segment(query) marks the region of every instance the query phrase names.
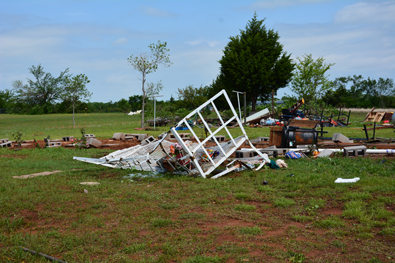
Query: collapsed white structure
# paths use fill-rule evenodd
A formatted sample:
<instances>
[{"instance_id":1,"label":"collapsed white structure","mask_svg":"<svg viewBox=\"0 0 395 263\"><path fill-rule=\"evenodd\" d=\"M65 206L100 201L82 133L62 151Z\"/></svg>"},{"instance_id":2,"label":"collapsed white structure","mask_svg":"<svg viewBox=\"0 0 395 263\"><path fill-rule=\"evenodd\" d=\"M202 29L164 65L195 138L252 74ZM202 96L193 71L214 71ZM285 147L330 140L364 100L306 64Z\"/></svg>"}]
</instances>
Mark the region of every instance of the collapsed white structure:
<instances>
[{"instance_id":1,"label":"collapsed white structure","mask_svg":"<svg viewBox=\"0 0 395 263\"><path fill-rule=\"evenodd\" d=\"M171 147L175 144L164 139L168 136L163 136L161 140L151 142L143 146L139 145L129 148L117 151L98 159L79 157L74 157L75 160L102 165L114 168L132 168L143 171L164 172L180 172L193 175L199 175L206 178L223 163L241 146L247 142L256 153L256 157L251 159L252 162L260 164L257 170L270 161L267 155L260 152L250 142L240 120L237 115L225 90L223 90L190 113L175 126L170 129L178 143L183 148L177 156L171 153ZM200 112L210 105L220 122L220 127L210 128L208 123ZM234 116L225 122L217 109L215 102L221 99L227 102ZM206 138L202 140L198 137L191 124L192 118L197 116L200 118L208 134ZM250 167L238 160L235 160L227 166L225 170L210 178L217 178L231 171L244 167L248 168ZM191 133L196 142L192 143L181 137L177 127L187 127ZM236 138L232 135L227 127L228 124L235 121L238 123L238 127L232 129L232 134L242 134ZM220 143L216 136L221 134L226 134L230 139L229 141ZM206 146L208 142L214 142L214 146Z\"/></svg>"}]
</instances>

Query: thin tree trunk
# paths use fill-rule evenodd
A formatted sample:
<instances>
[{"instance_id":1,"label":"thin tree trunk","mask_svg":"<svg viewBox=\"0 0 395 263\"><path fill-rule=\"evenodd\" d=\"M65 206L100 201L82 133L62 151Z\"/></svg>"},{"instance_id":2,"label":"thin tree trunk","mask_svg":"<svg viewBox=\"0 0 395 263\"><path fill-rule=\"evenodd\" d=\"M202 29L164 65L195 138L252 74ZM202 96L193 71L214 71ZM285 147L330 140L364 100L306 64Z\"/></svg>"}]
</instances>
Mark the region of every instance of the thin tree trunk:
<instances>
[{"instance_id":1,"label":"thin tree trunk","mask_svg":"<svg viewBox=\"0 0 395 263\"><path fill-rule=\"evenodd\" d=\"M73 101L73 129L75 126L75 119L74 119L75 105Z\"/></svg>"},{"instance_id":2,"label":"thin tree trunk","mask_svg":"<svg viewBox=\"0 0 395 263\"><path fill-rule=\"evenodd\" d=\"M145 81L145 72L143 72L142 87L143 96L142 103L142 113L141 124L141 128L144 128L144 119L145 103L145 91L144 87Z\"/></svg>"},{"instance_id":3,"label":"thin tree trunk","mask_svg":"<svg viewBox=\"0 0 395 263\"><path fill-rule=\"evenodd\" d=\"M255 97L253 96L251 97L252 109L251 109L254 113L255 111L256 105L256 101L257 101Z\"/></svg>"}]
</instances>

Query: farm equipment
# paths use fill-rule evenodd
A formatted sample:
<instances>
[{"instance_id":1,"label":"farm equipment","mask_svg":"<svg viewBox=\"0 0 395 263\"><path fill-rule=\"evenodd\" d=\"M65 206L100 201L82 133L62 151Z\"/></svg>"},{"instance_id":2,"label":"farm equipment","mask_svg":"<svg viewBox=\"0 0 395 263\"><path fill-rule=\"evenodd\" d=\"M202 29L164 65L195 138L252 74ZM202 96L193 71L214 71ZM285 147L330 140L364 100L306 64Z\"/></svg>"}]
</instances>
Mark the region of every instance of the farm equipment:
<instances>
[{"instance_id":1,"label":"farm equipment","mask_svg":"<svg viewBox=\"0 0 395 263\"><path fill-rule=\"evenodd\" d=\"M303 98L297 102L289 108L287 109L283 109L282 111L282 115L281 120L283 120L287 121L291 119L293 119L297 117L304 118L305 116L303 112L297 109L305 103Z\"/></svg>"}]
</instances>

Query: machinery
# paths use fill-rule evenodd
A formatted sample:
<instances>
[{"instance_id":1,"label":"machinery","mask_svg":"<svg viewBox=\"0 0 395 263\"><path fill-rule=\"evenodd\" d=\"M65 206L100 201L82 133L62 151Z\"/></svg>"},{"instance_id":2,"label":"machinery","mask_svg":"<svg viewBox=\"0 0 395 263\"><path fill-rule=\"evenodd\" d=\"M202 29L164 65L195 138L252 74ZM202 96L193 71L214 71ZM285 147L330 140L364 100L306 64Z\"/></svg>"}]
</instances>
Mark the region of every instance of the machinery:
<instances>
[{"instance_id":1,"label":"machinery","mask_svg":"<svg viewBox=\"0 0 395 263\"><path fill-rule=\"evenodd\" d=\"M297 102L292 106L288 109L283 109L282 112L282 118L280 119L287 121L291 119L293 119L297 117L304 118L305 116L303 112L297 109L305 103L303 98Z\"/></svg>"}]
</instances>

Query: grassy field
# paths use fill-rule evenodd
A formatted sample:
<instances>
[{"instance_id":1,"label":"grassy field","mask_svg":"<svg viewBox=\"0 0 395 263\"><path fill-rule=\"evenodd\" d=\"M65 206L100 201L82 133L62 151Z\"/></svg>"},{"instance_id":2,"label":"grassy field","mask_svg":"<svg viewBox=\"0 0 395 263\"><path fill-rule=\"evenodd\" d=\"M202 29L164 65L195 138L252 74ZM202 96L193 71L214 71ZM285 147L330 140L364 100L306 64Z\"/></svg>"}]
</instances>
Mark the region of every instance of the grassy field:
<instances>
[{"instance_id":1,"label":"grassy field","mask_svg":"<svg viewBox=\"0 0 395 263\"><path fill-rule=\"evenodd\" d=\"M84 128L87 134L94 134L99 138L111 138L115 132L132 133L148 133L156 137L165 131L169 131L170 127L156 127L156 131L139 131L133 129L141 126L141 116L137 115L129 116L122 113L94 113L90 114L76 114L76 128L72 128L72 114L36 115L20 115L0 114L0 139L7 138L13 140L12 134L18 131L22 132L24 140L32 140L33 138L42 140L49 135L53 139L60 139L65 136L81 137L80 129ZM357 129L363 127L362 121L365 117L367 113L352 113L350 118L351 128L324 128L328 133L323 136L331 137L333 133L342 133L349 137L365 138L365 132L361 129ZM270 136L270 130L268 127L260 128L252 128L245 128L249 138L266 137ZM395 136L393 129L376 130L376 137L394 138ZM232 129L232 135L237 136L241 136L241 131L238 129ZM204 129L196 129L198 137L204 137ZM374 133L370 131L370 137ZM221 135L227 135L225 132Z\"/></svg>"},{"instance_id":2,"label":"grassy field","mask_svg":"<svg viewBox=\"0 0 395 263\"><path fill-rule=\"evenodd\" d=\"M347 158L340 156L318 159L285 160L290 167L281 170L263 169L259 171L245 171L228 175L214 180L171 175L154 175L141 171L111 169L72 160L73 156L99 157L108 154L108 150L95 149L81 150L61 148L23 149L19 151L0 149L0 262L48 262L45 258L25 252L19 247L25 247L70 262L294 262L395 262L395 158L388 156L373 158ZM21 129L25 139L46 137L57 138L68 135L79 136L79 129L71 129L71 115L28 116L0 115L0 137L11 137L12 132ZM139 118L117 114L86 114L77 116L77 124L99 137L108 138L115 132L140 132L133 129L139 126ZM364 133L357 129L345 128L327 128L328 133L340 132L350 137L364 137ZM55 174L27 179L14 179L15 176L54 170L63 171ZM247 128L248 137L269 136L268 128ZM347 178L360 177L360 181L354 184L334 184L337 177ZM377 130L376 137L394 137L393 129ZM89 181L100 182L98 186L84 186L79 183ZM356 117L353 126L360 127L360 117ZM161 128L151 135L158 134L169 128Z\"/></svg>"}]
</instances>

